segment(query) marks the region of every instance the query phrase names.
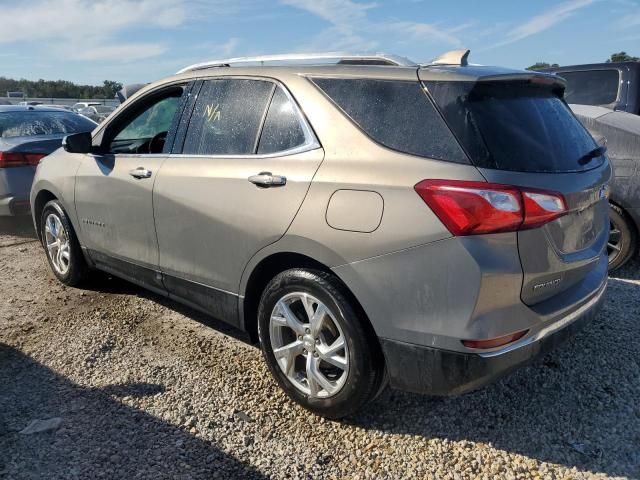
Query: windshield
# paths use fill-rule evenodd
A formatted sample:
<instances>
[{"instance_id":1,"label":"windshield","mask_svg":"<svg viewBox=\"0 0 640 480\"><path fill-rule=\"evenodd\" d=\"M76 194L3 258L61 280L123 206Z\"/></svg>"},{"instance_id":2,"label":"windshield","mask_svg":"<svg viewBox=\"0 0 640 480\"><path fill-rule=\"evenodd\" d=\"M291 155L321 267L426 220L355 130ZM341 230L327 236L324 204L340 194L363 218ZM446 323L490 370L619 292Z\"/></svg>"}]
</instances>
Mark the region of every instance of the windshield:
<instances>
[{"instance_id":1,"label":"windshield","mask_svg":"<svg viewBox=\"0 0 640 480\"><path fill-rule=\"evenodd\" d=\"M590 170L604 163L604 155L599 155L587 162L584 157L598 146L575 117L559 95L546 85L534 85L524 82L427 82L426 86L444 115L446 121L477 167L530 172L564 172Z\"/></svg>"},{"instance_id":2,"label":"windshield","mask_svg":"<svg viewBox=\"0 0 640 480\"><path fill-rule=\"evenodd\" d=\"M57 112L41 111L16 111L0 113L0 137L4 138L15 137L41 135L68 134L91 131L95 128L96 124L90 120L80 115L64 111Z\"/></svg>"}]
</instances>

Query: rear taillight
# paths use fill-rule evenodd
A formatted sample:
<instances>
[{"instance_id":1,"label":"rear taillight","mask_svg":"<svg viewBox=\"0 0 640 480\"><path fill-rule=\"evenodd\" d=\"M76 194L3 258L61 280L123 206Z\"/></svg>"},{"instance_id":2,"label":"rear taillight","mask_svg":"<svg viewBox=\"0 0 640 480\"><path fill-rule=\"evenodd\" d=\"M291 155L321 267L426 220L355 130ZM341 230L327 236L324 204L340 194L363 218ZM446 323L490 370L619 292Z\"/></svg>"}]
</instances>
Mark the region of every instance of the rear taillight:
<instances>
[{"instance_id":1,"label":"rear taillight","mask_svg":"<svg viewBox=\"0 0 640 480\"><path fill-rule=\"evenodd\" d=\"M559 193L484 182L447 180L425 180L415 185L415 190L450 231L457 236L461 236L514 231L537 227L566 213L566 206L563 196Z\"/></svg>"},{"instance_id":2,"label":"rear taillight","mask_svg":"<svg viewBox=\"0 0 640 480\"><path fill-rule=\"evenodd\" d=\"M4 168L28 166L37 166L41 159L45 157L47 154L37 153L13 152L0 152L0 168Z\"/></svg>"}]
</instances>

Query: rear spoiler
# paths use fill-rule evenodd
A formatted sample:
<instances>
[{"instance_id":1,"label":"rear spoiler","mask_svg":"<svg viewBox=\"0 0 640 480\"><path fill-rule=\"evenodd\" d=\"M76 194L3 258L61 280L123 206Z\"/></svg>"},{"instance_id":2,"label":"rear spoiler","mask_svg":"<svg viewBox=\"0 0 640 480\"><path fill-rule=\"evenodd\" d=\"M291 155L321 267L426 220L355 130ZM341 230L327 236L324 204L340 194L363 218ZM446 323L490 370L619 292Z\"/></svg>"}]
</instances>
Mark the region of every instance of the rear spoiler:
<instances>
[{"instance_id":1,"label":"rear spoiler","mask_svg":"<svg viewBox=\"0 0 640 480\"><path fill-rule=\"evenodd\" d=\"M566 83L565 79L554 74L547 74L535 72L517 72L519 73L514 73L491 75L479 77L476 82L499 82L503 81L507 82L516 81L527 82L533 85L545 85L564 89L566 87Z\"/></svg>"}]
</instances>

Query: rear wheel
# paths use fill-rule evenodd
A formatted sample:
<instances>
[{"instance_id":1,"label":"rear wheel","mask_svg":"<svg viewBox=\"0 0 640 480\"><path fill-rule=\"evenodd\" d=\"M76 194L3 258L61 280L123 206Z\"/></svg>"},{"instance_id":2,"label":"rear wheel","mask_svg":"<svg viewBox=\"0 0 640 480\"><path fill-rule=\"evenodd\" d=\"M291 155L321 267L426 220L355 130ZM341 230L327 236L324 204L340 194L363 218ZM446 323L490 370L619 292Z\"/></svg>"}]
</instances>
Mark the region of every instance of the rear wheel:
<instances>
[{"instance_id":1,"label":"rear wheel","mask_svg":"<svg viewBox=\"0 0 640 480\"><path fill-rule=\"evenodd\" d=\"M293 269L279 274L268 284L262 296L258 313L259 337L264 356L272 373L280 385L291 398L314 413L331 418L340 418L353 413L363 406L377 394L383 381L383 363L377 353L377 345L356 314L348 295L341 283L332 275L322 271Z\"/></svg>"},{"instance_id":2,"label":"rear wheel","mask_svg":"<svg viewBox=\"0 0 640 480\"><path fill-rule=\"evenodd\" d=\"M40 231L42 232L42 241L51 268L56 277L63 283L70 286L77 286L87 277L88 268L80 246L72 226L61 204L56 199L45 204L41 217Z\"/></svg>"},{"instance_id":3,"label":"rear wheel","mask_svg":"<svg viewBox=\"0 0 640 480\"><path fill-rule=\"evenodd\" d=\"M610 204L610 233L607 247L608 251L609 271L613 271L619 268L623 265L632 257L636 250L637 246L637 237L635 229L622 209L616 205Z\"/></svg>"}]
</instances>

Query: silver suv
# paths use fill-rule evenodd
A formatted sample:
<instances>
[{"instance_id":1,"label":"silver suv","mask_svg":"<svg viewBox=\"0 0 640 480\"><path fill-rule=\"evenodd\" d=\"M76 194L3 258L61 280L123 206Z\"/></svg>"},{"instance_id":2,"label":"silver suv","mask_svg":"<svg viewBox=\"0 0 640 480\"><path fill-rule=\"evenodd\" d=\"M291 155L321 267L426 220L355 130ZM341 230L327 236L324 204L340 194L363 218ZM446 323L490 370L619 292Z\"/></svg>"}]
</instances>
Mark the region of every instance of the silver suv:
<instances>
[{"instance_id":1,"label":"silver suv","mask_svg":"<svg viewBox=\"0 0 640 480\"><path fill-rule=\"evenodd\" d=\"M458 394L480 387L553 346L592 317L606 289L608 220L607 194L611 171L607 157L563 102L563 80L546 74L467 65L468 52L452 52L422 66L392 55L348 56L275 57L199 64L143 88L92 133L67 136L63 148L39 163L31 195L33 218L54 274L67 285L79 285L92 269L103 270L201 310L250 333L259 342L272 375L291 398L316 413L335 419L355 412L390 383L391 387L434 395Z\"/></svg>"}]
</instances>

